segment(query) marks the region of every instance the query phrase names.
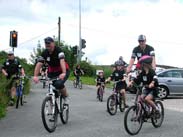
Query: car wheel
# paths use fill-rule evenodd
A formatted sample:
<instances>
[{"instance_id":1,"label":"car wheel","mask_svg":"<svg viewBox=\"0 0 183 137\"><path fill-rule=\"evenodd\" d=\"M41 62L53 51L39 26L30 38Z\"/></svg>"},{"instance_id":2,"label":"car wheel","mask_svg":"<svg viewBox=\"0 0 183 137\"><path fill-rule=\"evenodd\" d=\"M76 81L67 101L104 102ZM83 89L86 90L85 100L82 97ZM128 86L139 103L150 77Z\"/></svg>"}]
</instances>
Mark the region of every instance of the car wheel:
<instances>
[{"instance_id":1,"label":"car wheel","mask_svg":"<svg viewBox=\"0 0 183 137\"><path fill-rule=\"evenodd\" d=\"M167 87L163 86L159 86L158 97L162 99L166 98L168 96L168 92L169 92Z\"/></svg>"}]
</instances>

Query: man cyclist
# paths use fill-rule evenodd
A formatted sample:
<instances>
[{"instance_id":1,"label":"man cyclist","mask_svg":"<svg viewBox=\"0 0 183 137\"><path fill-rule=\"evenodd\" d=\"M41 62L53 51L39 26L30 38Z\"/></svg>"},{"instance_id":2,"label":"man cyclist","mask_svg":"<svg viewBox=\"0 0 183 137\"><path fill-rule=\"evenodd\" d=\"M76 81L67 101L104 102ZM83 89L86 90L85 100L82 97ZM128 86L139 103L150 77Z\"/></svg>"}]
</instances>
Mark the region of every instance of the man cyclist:
<instances>
[{"instance_id":1,"label":"man cyclist","mask_svg":"<svg viewBox=\"0 0 183 137\"><path fill-rule=\"evenodd\" d=\"M4 63L3 64L2 68L2 72L6 77L8 79L12 79L11 83L10 81L11 85L11 98L9 104L11 106L13 106L15 102L16 90L16 81L17 77L19 74L20 72L22 76L26 76L25 75L24 69L21 67L20 63L16 57L15 59L14 53L13 51L9 51L8 53L8 57Z\"/></svg>"},{"instance_id":2,"label":"man cyclist","mask_svg":"<svg viewBox=\"0 0 183 137\"><path fill-rule=\"evenodd\" d=\"M117 82L116 89L116 90L122 94L124 98L124 101L125 107L129 107L128 106L126 103L126 90L127 86L125 78L125 70L123 68L123 63L122 65L120 61L116 61L115 64L115 69L111 75L111 76L107 78L106 82L113 80L116 82Z\"/></svg>"},{"instance_id":3,"label":"man cyclist","mask_svg":"<svg viewBox=\"0 0 183 137\"><path fill-rule=\"evenodd\" d=\"M81 69L79 64L78 64L75 69L74 71L74 75L76 79L76 83L78 84L80 79L80 76L83 75L84 75L84 73L82 69Z\"/></svg>"},{"instance_id":4,"label":"man cyclist","mask_svg":"<svg viewBox=\"0 0 183 137\"><path fill-rule=\"evenodd\" d=\"M133 49L132 55L130 60L129 65L127 68L127 72L128 74L131 70L136 58L137 58L138 61L142 56L147 55L152 56L152 66L155 71L156 65L155 58L155 54L154 49L152 46L146 44L146 36L144 35L139 35L138 39L139 45Z\"/></svg>"},{"instance_id":5,"label":"man cyclist","mask_svg":"<svg viewBox=\"0 0 183 137\"><path fill-rule=\"evenodd\" d=\"M42 77L47 77L48 65L45 61L40 70L40 72Z\"/></svg>"},{"instance_id":6,"label":"man cyclist","mask_svg":"<svg viewBox=\"0 0 183 137\"><path fill-rule=\"evenodd\" d=\"M69 67L66 61L65 60L65 56L60 47L56 46L55 45L53 38L49 37L48 37L44 39L46 49L42 52L40 59L38 59L38 62L35 67L34 73L34 77L33 79L35 83L38 83L39 81L38 77L42 64L43 66L43 64L45 60L48 65L48 76L49 78L53 78L57 77L60 79L55 81L54 80L53 84L58 90L59 88L65 98L65 104L68 104L68 98L67 100L68 94L64 84L67 79L68 79L69 75Z\"/></svg>"}]
</instances>

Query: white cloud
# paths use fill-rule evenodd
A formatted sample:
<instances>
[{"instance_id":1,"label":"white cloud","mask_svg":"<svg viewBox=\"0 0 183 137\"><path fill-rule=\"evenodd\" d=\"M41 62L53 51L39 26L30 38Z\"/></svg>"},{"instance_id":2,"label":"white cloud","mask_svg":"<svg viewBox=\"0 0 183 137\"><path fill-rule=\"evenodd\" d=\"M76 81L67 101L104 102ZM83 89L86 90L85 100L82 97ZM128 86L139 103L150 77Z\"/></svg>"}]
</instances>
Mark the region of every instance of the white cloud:
<instances>
[{"instance_id":1,"label":"white cloud","mask_svg":"<svg viewBox=\"0 0 183 137\"><path fill-rule=\"evenodd\" d=\"M97 1L97 0L82 1L82 37L86 39L87 48L83 50L86 54L85 54L93 63L102 64L111 64L122 55L127 63L130 59L132 50L137 44L137 38L139 34L145 34L147 37L147 44L154 46L156 53L156 59L158 64L162 64L173 65L182 67L183 63L178 61L183 50L183 39L182 41L183 30L182 26L183 22L182 18L183 14L183 5L177 1L171 0L159 0L154 1L150 0L142 0L138 1L130 0L121 2L121 0L105 1L106 0ZM1 11L2 17L0 21L0 30L4 33L0 33L0 50L10 48L8 47L9 41L9 31L14 30L18 30L19 34L19 43L23 43L17 51L17 55L24 56L24 54L20 53L23 48L25 53L32 52L30 49L36 46L39 39L41 40L48 35L52 36L57 34L57 23L58 16L61 16L61 39L67 43L73 45L78 44L79 38L78 4L76 0L64 1L55 0L53 3L51 0L32 0L31 2L18 0L16 7L20 7L18 3L22 2L26 6L21 10L17 11L18 14L12 13L14 10L10 12L6 9L8 5L7 2L0 2L0 9L7 10L6 16L3 16ZM52 31L44 33L51 29ZM96 2L98 3L96 7ZM40 34L44 35L39 36ZM35 38L36 36L40 37Z\"/></svg>"}]
</instances>

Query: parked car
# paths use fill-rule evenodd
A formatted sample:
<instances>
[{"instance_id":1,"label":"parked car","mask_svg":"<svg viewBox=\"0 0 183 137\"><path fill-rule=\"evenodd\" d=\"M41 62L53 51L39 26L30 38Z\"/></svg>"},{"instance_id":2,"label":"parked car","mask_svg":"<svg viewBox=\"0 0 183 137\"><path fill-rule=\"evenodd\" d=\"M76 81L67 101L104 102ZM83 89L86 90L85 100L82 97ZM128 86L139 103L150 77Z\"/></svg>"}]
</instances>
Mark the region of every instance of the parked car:
<instances>
[{"instance_id":1,"label":"parked car","mask_svg":"<svg viewBox=\"0 0 183 137\"><path fill-rule=\"evenodd\" d=\"M170 95L177 94L183 94L183 69L167 69L163 70L159 72L157 72L158 79L159 85L159 91L158 96L161 98L165 98Z\"/></svg>"}]
</instances>

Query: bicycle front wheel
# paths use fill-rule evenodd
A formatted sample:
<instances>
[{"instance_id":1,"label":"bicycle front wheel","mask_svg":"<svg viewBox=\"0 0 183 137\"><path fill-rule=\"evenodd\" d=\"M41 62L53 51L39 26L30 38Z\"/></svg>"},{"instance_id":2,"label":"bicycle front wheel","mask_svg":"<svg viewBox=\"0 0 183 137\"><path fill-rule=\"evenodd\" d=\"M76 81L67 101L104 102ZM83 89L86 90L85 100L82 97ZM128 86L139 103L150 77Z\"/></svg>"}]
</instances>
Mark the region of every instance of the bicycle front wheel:
<instances>
[{"instance_id":1,"label":"bicycle front wheel","mask_svg":"<svg viewBox=\"0 0 183 137\"><path fill-rule=\"evenodd\" d=\"M74 78L73 83L74 88L78 87L77 86L76 80Z\"/></svg>"},{"instance_id":2,"label":"bicycle front wheel","mask_svg":"<svg viewBox=\"0 0 183 137\"><path fill-rule=\"evenodd\" d=\"M69 116L69 104L66 104L65 105L64 100L63 96L60 96L60 112L61 110L60 116L62 123L65 124L68 122Z\"/></svg>"},{"instance_id":3,"label":"bicycle front wheel","mask_svg":"<svg viewBox=\"0 0 183 137\"><path fill-rule=\"evenodd\" d=\"M121 112L124 112L125 108L124 96L122 95L120 95L119 98L119 108Z\"/></svg>"},{"instance_id":4,"label":"bicycle front wheel","mask_svg":"<svg viewBox=\"0 0 183 137\"><path fill-rule=\"evenodd\" d=\"M55 103L55 105L53 105L53 103L52 98L49 96L47 97L43 100L41 112L42 120L44 126L47 131L50 132L50 133L55 131L57 124L58 114L58 110Z\"/></svg>"},{"instance_id":5,"label":"bicycle front wheel","mask_svg":"<svg viewBox=\"0 0 183 137\"><path fill-rule=\"evenodd\" d=\"M98 95L99 95L99 101L101 101L102 103L103 99L103 95L104 91L102 87L100 87Z\"/></svg>"},{"instance_id":6,"label":"bicycle front wheel","mask_svg":"<svg viewBox=\"0 0 183 137\"><path fill-rule=\"evenodd\" d=\"M117 111L117 106L116 95L112 94L114 95L109 96L108 100L107 101L107 111L108 111L110 115L115 115Z\"/></svg>"},{"instance_id":7,"label":"bicycle front wheel","mask_svg":"<svg viewBox=\"0 0 183 137\"><path fill-rule=\"evenodd\" d=\"M142 119L141 113L142 109L138 109L140 108L138 107L134 105L134 106L129 107L126 112L124 118L124 124L125 130L126 130L128 134L133 135L134 135L138 134L142 127L143 122ZM140 114L139 112L140 110Z\"/></svg>"},{"instance_id":8,"label":"bicycle front wheel","mask_svg":"<svg viewBox=\"0 0 183 137\"><path fill-rule=\"evenodd\" d=\"M164 109L163 105L161 101L156 101L155 103L158 108L159 113L157 114L153 114L152 119L151 117L152 125L156 128L157 128L161 126L164 119Z\"/></svg>"},{"instance_id":9,"label":"bicycle front wheel","mask_svg":"<svg viewBox=\"0 0 183 137\"><path fill-rule=\"evenodd\" d=\"M79 88L82 89L82 82L81 79L78 83Z\"/></svg>"}]
</instances>

